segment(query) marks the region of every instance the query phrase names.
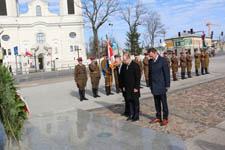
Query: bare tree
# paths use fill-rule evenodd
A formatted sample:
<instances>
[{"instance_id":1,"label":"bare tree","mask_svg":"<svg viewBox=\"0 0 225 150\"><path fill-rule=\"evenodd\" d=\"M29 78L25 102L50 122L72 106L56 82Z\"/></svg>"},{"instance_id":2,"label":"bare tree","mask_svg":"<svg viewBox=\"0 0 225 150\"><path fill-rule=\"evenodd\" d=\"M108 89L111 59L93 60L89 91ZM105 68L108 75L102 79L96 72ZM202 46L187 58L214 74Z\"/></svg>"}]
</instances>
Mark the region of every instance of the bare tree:
<instances>
[{"instance_id":1,"label":"bare tree","mask_svg":"<svg viewBox=\"0 0 225 150\"><path fill-rule=\"evenodd\" d=\"M98 32L99 28L103 25L114 12L118 11L119 7L119 0L82 0L81 5L82 5L83 13L87 20L90 22L94 38L94 41L93 48L98 56L99 58L99 54L98 50L99 46Z\"/></svg>"},{"instance_id":2,"label":"bare tree","mask_svg":"<svg viewBox=\"0 0 225 150\"><path fill-rule=\"evenodd\" d=\"M156 12L152 12L148 13L148 14L145 19L145 24L144 22L146 29L146 34L147 34L146 38L148 38L148 39L144 41L149 41L149 45L151 45L151 47L155 47L154 46L155 39L161 35L164 35L166 32L164 28L164 24L162 24L160 15Z\"/></svg>"},{"instance_id":3,"label":"bare tree","mask_svg":"<svg viewBox=\"0 0 225 150\"><path fill-rule=\"evenodd\" d=\"M128 24L129 28L129 32L127 33L128 39L126 44L129 50L131 50L131 53L137 50L137 49L141 49L139 47L139 43L138 41L140 36L137 32L137 28L138 26L143 24L143 18L144 16L147 12L147 10L142 3L138 2L134 5L130 4L125 6L125 7L121 9L122 19Z\"/></svg>"}]
</instances>

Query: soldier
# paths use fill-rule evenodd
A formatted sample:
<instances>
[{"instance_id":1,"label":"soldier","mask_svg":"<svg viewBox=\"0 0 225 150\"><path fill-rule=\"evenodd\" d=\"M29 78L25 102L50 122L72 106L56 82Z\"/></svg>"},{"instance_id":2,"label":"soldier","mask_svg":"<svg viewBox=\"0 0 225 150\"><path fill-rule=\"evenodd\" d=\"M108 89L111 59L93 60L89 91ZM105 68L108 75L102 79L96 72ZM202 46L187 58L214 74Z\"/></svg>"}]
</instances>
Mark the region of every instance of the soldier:
<instances>
[{"instance_id":1,"label":"soldier","mask_svg":"<svg viewBox=\"0 0 225 150\"><path fill-rule=\"evenodd\" d=\"M181 73L181 77L182 81L184 79L186 79L185 74L186 70L185 72L187 64L186 63L186 57L185 57L183 52L179 53L181 54L180 59Z\"/></svg>"},{"instance_id":2,"label":"soldier","mask_svg":"<svg viewBox=\"0 0 225 150\"><path fill-rule=\"evenodd\" d=\"M162 53L164 54L164 57L167 61L169 69L171 68L170 62L170 58L168 57L167 52Z\"/></svg>"},{"instance_id":3,"label":"soldier","mask_svg":"<svg viewBox=\"0 0 225 150\"><path fill-rule=\"evenodd\" d=\"M188 78L192 78L191 74L192 66L192 57L188 51L186 53L187 67L187 72Z\"/></svg>"},{"instance_id":4,"label":"soldier","mask_svg":"<svg viewBox=\"0 0 225 150\"><path fill-rule=\"evenodd\" d=\"M172 69L173 81L177 81L178 80L176 76L176 74L178 71L178 59L176 55L175 56L175 52L172 52L172 56L171 61L172 64L171 65Z\"/></svg>"},{"instance_id":5,"label":"soldier","mask_svg":"<svg viewBox=\"0 0 225 150\"><path fill-rule=\"evenodd\" d=\"M107 55L106 54L102 55L104 56L104 58L101 63L102 71L105 78L105 89L107 97L109 95L113 95L113 93L111 93L112 79L112 70L109 66L107 58Z\"/></svg>"},{"instance_id":6,"label":"soldier","mask_svg":"<svg viewBox=\"0 0 225 150\"><path fill-rule=\"evenodd\" d=\"M117 65L116 63L114 70L114 77L116 89L117 94L118 93L120 93L119 81L118 76L118 71L117 67L116 69ZM120 56L116 55L114 57L115 59L119 57Z\"/></svg>"},{"instance_id":7,"label":"soldier","mask_svg":"<svg viewBox=\"0 0 225 150\"><path fill-rule=\"evenodd\" d=\"M205 51L205 73L208 74L209 74L208 70L209 64L209 59L210 55L208 51L206 49Z\"/></svg>"},{"instance_id":8,"label":"soldier","mask_svg":"<svg viewBox=\"0 0 225 150\"><path fill-rule=\"evenodd\" d=\"M201 58L200 56L201 60L201 74L204 75L206 74L204 73L205 67L205 55L203 50L201 50Z\"/></svg>"},{"instance_id":9,"label":"soldier","mask_svg":"<svg viewBox=\"0 0 225 150\"><path fill-rule=\"evenodd\" d=\"M101 77L101 75L98 63L97 62L94 57L91 57L90 60L91 60L91 64L89 64L90 75L91 79L92 89L94 99L95 98L100 97L98 94L99 81Z\"/></svg>"},{"instance_id":10,"label":"soldier","mask_svg":"<svg viewBox=\"0 0 225 150\"><path fill-rule=\"evenodd\" d=\"M144 67L144 71L146 83L146 86L149 87L149 62L148 53L144 53L145 56L143 60Z\"/></svg>"},{"instance_id":11,"label":"soldier","mask_svg":"<svg viewBox=\"0 0 225 150\"><path fill-rule=\"evenodd\" d=\"M81 57L77 59L79 63L79 64L75 66L74 77L76 83L78 88L79 88L80 101L87 100L88 100L85 96L85 89L87 81L88 80L87 73L85 65L82 64L82 59Z\"/></svg>"},{"instance_id":12,"label":"soldier","mask_svg":"<svg viewBox=\"0 0 225 150\"><path fill-rule=\"evenodd\" d=\"M142 77L143 71L143 65L141 60L139 60L138 55L139 57L138 53L135 53L134 55L135 57L134 62L138 64L140 71L141 75L140 73L140 82ZM144 87L139 87L142 88Z\"/></svg>"},{"instance_id":13,"label":"soldier","mask_svg":"<svg viewBox=\"0 0 225 150\"><path fill-rule=\"evenodd\" d=\"M199 76L199 72L198 71L200 68L201 58L201 54L197 51L196 51L194 56L195 58L195 68L196 76Z\"/></svg>"}]
</instances>

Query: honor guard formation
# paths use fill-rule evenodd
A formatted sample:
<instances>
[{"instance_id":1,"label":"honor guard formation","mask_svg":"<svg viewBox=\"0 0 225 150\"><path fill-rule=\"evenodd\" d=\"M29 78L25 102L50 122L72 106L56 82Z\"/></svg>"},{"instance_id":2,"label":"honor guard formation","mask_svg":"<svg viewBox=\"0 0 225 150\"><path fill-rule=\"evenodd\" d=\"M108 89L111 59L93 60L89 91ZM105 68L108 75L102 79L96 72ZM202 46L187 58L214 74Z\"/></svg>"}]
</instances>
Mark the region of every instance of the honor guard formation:
<instances>
[{"instance_id":1,"label":"honor guard formation","mask_svg":"<svg viewBox=\"0 0 225 150\"><path fill-rule=\"evenodd\" d=\"M170 74L163 78L168 78L172 77L173 81L178 81L177 73L180 67L181 77L182 80L189 78L192 78L192 62L196 63L195 64L195 72L196 76L204 75L209 73L208 71L210 54L207 50L195 51L194 55L192 56L189 51L184 52L180 52L179 58L175 52L169 52L171 53L164 52L162 58L157 51L153 49L153 53L145 52L143 60L136 52L134 55L134 59L132 60L130 55L126 53L123 54L123 59L118 55L114 55L114 61L111 60L106 53L103 55L103 59L99 65L97 61L94 57L90 57L91 62L88 66L88 71L86 67L82 62L82 58L77 59L78 63L75 67L74 72L74 78L76 83L79 90L80 101L88 100L85 96L85 90L88 78L88 73L90 77L91 81L93 97L96 98L101 97L98 95L99 83L102 76L103 76L105 80L105 92L107 96L113 95L112 91L113 79L115 83L116 93L122 93L125 101L125 106L124 115L128 117L128 120L132 120L135 121L139 120L139 106L140 88L142 88L140 83L143 73L145 79L146 87L150 87L150 89L154 91L154 87L152 73L154 74L154 66L159 67L159 63L157 66L152 60L153 58L166 64L166 68L163 72L168 69L168 74ZM161 97L154 97L160 101L160 99L164 108L164 116L165 120L163 125L166 125L168 122L168 110L165 93L161 92ZM161 109L158 103L156 108L158 116L158 118L160 113L157 109ZM168 85L167 89L170 85L170 81L165 81ZM157 119L152 121L153 124L159 121ZM157 54L154 58L154 52Z\"/></svg>"}]
</instances>

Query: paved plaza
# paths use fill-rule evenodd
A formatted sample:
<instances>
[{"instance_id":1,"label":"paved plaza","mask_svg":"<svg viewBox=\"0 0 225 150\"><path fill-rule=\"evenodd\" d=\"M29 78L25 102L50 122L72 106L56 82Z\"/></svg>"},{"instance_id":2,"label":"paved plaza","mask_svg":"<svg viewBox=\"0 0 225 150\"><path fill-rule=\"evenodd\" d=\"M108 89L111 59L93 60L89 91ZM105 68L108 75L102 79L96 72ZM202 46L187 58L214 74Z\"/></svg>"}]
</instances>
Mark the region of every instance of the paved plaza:
<instances>
[{"instance_id":1,"label":"paved plaza","mask_svg":"<svg viewBox=\"0 0 225 150\"><path fill-rule=\"evenodd\" d=\"M101 79L100 90L100 94L101 98L96 99L92 97L90 78L88 82L87 90L86 90L88 101L80 102L78 95L78 90L75 85L73 77L69 77L28 82L22 83L19 85L21 93L28 102L31 113L31 118L26 122L25 127L24 144L27 143L26 138L27 132L31 135L38 134L42 137L39 132L55 132L53 135L43 136L51 141L57 142L61 138L51 139L62 134L64 135L61 137L70 138L62 142L68 142L62 145L74 145L67 149L72 149L76 145L84 146L87 150L90 145L102 145L95 143L101 142L97 140L88 140L94 138L97 134L106 133L102 136L110 135L112 139L117 139L113 145L114 140L109 141L113 141L108 149L126 149L125 146L129 149L154 149L161 144L151 141L155 138L168 141L165 149L176 150L185 149L181 140L183 140L188 150L205 150L210 149L217 150L221 150L225 149L225 145L222 141L225 137L224 130L225 132L225 104L224 90L225 76L225 55L211 58L210 73L211 74L197 77L193 74L193 78L185 80L180 80L176 82L172 81L172 85L169 91L168 99L171 118L168 126L164 127L157 125L150 125L147 122L154 117L154 105L152 100L152 96L149 89L145 86L141 91L141 120L135 124L128 122L121 116L123 104L123 97L119 94L115 94L111 96L106 96L104 90L104 78ZM74 130L72 126L76 127L79 121L84 128L87 123L90 127L82 133L86 140L80 140L77 144L70 140L76 139L78 135L73 138L69 131L78 134L79 130ZM91 121L85 123L85 118L91 118L94 116L100 117L104 121L99 121L99 129L94 128ZM140 147L135 147L125 142L130 142L135 139L142 140L136 145L143 145ZM81 118L80 122L76 116L78 112L77 109L88 115ZM136 129L122 128L115 126L115 121L122 126L125 124ZM118 130L124 136L113 134L114 130ZM112 123L107 125L104 124L105 120L111 120ZM147 143L144 136L150 136ZM56 119L58 117L61 119L62 123ZM144 86L144 77L141 84ZM36 130L32 131L32 125ZM173 143L173 137L177 142ZM133 137L130 139L123 136ZM121 144L121 148L118 148L119 143ZM172 137L168 140L167 136ZM88 146L87 141L91 142ZM102 146L98 149L104 149ZM48 124L45 120L49 120ZM65 132L61 131L65 128ZM153 136L155 132L157 136ZM90 132L93 130L97 132ZM103 145L108 143L104 142ZM59 117L61 114L63 117Z\"/></svg>"}]
</instances>

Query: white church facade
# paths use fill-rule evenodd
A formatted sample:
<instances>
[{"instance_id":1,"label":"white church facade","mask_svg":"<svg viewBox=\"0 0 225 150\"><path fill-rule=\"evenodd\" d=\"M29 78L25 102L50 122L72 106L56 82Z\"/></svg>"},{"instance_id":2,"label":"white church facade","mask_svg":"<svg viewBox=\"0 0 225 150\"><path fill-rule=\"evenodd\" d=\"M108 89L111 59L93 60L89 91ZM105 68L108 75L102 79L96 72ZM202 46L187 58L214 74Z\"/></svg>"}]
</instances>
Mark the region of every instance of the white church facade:
<instances>
[{"instance_id":1,"label":"white church facade","mask_svg":"<svg viewBox=\"0 0 225 150\"><path fill-rule=\"evenodd\" d=\"M28 6L28 11L23 14L19 14L17 0L1 0L0 9L0 34L2 30L3 32L0 37L1 39L1 45L3 52L4 59L3 60L3 64L7 66L11 66L14 73L17 67L19 72L26 73L33 71L49 71L73 68L77 63L76 59L81 56L85 63L87 59L85 47L84 32L84 24L82 16L82 11L80 7L81 3L80 0L59 0L60 15L50 12L49 7L47 2L42 0L33 0L27 4ZM16 46L18 49L18 55L14 56L14 50Z\"/></svg>"}]
</instances>

